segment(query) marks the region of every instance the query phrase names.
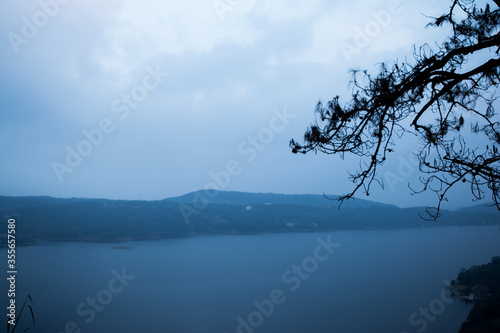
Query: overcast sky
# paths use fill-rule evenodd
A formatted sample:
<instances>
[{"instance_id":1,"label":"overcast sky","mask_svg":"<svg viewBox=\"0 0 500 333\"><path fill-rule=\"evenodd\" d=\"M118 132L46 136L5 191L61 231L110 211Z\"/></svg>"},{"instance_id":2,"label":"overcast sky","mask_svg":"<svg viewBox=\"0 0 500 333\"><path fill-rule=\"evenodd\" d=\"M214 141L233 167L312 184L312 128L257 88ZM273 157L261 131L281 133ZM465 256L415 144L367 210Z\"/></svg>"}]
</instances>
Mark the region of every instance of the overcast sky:
<instances>
[{"instance_id":1,"label":"overcast sky","mask_svg":"<svg viewBox=\"0 0 500 333\"><path fill-rule=\"evenodd\" d=\"M291 138L301 139L307 127L314 119L314 106L320 99L326 101L339 94L344 102L349 98L349 68L366 68L375 72L378 63L411 55L413 44L434 43L443 39L447 31L425 27L431 16L437 16L449 8L450 1L420 0L416 1L238 0L132 1L128 0L44 0L38 1L3 1L0 7L0 29L3 36L0 51L0 117L1 195L47 195L57 197L96 197L114 199L159 199L183 194L216 183L223 190L286 193L341 194L353 189L346 172L356 170L358 158L316 155L293 155L287 145ZM433 198L425 195L411 197L407 185L409 180L418 186L417 173L410 154L417 147L415 138L408 137L396 150L379 174L386 182L385 190L375 188L370 199L405 206L432 204ZM465 186L453 193L453 207L473 204Z\"/></svg>"}]
</instances>

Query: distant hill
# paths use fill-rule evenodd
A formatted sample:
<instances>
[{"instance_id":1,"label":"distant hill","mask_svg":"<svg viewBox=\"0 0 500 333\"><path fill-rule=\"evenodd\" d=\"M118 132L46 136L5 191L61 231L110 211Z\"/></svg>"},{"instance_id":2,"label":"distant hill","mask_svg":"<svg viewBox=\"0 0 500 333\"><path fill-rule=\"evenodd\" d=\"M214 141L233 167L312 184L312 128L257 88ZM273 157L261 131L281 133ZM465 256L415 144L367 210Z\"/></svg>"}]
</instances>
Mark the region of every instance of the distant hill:
<instances>
[{"instance_id":1,"label":"distant hill","mask_svg":"<svg viewBox=\"0 0 500 333\"><path fill-rule=\"evenodd\" d=\"M484 204L478 204L470 207L460 208L455 211L462 212L471 212L484 213L488 213L493 211L497 211L497 209L494 203Z\"/></svg>"},{"instance_id":2,"label":"distant hill","mask_svg":"<svg viewBox=\"0 0 500 333\"><path fill-rule=\"evenodd\" d=\"M402 208L359 199L349 201L338 210L338 202L329 200L320 195L295 195L231 192L194 192L179 197L156 201L136 201L74 198L70 199L60 199L48 197L14 197L0 196L0 213L5 220L12 217L16 220L16 244L31 244L42 240L71 242L75 241L98 242L106 242L140 240L187 236L195 234L220 234L321 231L348 229L402 228L426 227L454 225L477 225L498 224L500 214L494 209L485 209L474 207L457 211L442 211L442 217L436 221L424 221L417 215L425 210L421 208ZM0 247L6 244L6 230L0 230Z\"/></svg>"},{"instance_id":3,"label":"distant hill","mask_svg":"<svg viewBox=\"0 0 500 333\"><path fill-rule=\"evenodd\" d=\"M192 192L181 196L164 199L166 201L171 201L181 203L195 202L197 196L202 196L209 199L212 204L237 204L241 205L270 204L277 205L281 204L302 205L327 207L332 206L338 207L339 203L337 200L340 196L336 195L328 195L296 194L286 195L288 194L262 193L252 193L228 191L213 191L199 190L201 191ZM385 204L361 199L352 199L343 203L342 208L358 208L381 207L397 207L394 205Z\"/></svg>"}]
</instances>

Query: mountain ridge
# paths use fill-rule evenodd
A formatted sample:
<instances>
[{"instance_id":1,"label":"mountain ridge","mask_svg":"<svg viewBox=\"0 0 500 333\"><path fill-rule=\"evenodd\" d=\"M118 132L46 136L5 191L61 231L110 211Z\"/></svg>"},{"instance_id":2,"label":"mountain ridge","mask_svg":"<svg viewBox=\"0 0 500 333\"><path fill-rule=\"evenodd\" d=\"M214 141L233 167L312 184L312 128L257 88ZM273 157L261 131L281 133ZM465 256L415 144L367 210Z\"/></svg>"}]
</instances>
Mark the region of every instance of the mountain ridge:
<instances>
[{"instance_id":1,"label":"mountain ridge","mask_svg":"<svg viewBox=\"0 0 500 333\"><path fill-rule=\"evenodd\" d=\"M457 211L442 210L442 216L436 221L424 221L417 215L425 210L421 207L405 208L357 199L350 205L343 205L339 210L337 202L329 200L320 195L287 195L238 192L211 192L212 196L218 195L209 200L200 196L208 193L197 191L183 196L154 201L94 199L80 198L59 199L45 196L23 197L0 196L0 214L6 219L13 217L16 221L16 244L32 244L42 240L69 242L110 242L181 237L197 234L241 234L325 231L339 230L428 227L458 225L477 225L498 224L498 211L491 209L464 209ZM6 246L6 230L0 230L0 246Z\"/></svg>"},{"instance_id":2,"label":"mountain ridge","mask_svg":"<svg viewBox=\"0 0 500 333\"><path fill-rule=\"evenodd\" d=\"M196 196L201 196L208 199L212 203L239 204L249 205L256 204L293 204L317 206L337 206L341 203L337 199L341 196L337 195L301 194L284 194L268 192L267 193L259 192L220 191L198 190L179 196L166 198L161 201L171 201L181 203L187 203L196 201ZM344 202L341 207L350 208L360 208L380 206L387 207L398 207L392 204L387 204L369 200L354 198Z\"/></svg>"}]
</instances>

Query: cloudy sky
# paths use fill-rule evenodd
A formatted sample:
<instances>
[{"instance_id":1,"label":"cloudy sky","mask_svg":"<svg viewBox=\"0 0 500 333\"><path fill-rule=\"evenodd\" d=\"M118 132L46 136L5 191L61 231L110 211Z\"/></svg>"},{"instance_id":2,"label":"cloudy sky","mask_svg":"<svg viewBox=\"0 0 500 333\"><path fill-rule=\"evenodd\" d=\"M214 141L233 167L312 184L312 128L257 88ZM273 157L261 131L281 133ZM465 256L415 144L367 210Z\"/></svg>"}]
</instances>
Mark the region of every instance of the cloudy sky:
<instances>
[{"instance_id":1,"label":"cloudy sky","mask_svg":"<svg viewBox=\"0 0 500 333\"><path fill-rule=\"evenodd\" d=\"M326 101L339 94L345 102L349 95L349 68L365 68L375 71L380 62L403 58L411 53L414 44L433 43L444 38L446 31L425 27L431 16L437 16L448 9L450 1L364 0L357 1L297 0L197 0L175 1L153 0L42 0L38 1L3 1L0 7L0 25L2 40L0 50L0 117L1 195L47 195L57 197L96 197L114 199L159 199L183 194L215 182L224 190L255 192L337 194L348 192L353 186L347 179L347 172L356 170L358 158L316 155L293 155L287 145L291 138L301 139L306 128L314 119L313 109L318 100ZM392 161L387 162L380 175L386 182L385 190L376 188L370 199L406 206L434 203L429 195L411 197L406 183L419 180L410 154L416 147L416 139L408 137L397 148ZM473 204L466 188L460 188L452 195L454 207Z\"/></svg>"}]
</instances>

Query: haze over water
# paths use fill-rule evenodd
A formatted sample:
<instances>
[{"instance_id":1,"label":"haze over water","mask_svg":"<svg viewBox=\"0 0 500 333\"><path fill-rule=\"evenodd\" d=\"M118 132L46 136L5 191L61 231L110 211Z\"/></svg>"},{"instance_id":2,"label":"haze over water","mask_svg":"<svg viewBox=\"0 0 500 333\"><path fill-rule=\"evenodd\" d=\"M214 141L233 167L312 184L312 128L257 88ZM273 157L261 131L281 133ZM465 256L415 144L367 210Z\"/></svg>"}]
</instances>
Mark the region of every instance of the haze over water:
<instances>
[{"instance_id":1,"label":"haze over water","mask_svg":"<svg viewBox=\"0 0 500 333\"><path fill-rule=\"evenodd\" d=\"M489 262L492 256L500 254L500 232L497 226L474 226L387 230L342 231L326 233L269 234L259 235L218 235L118 244L49 244L18 248L18 304L22 302L23 295L31 294L38 332L64 332L68 322L75 322L74 332L147 332L206 333L329 332L349 333L362 332L456 332L472 307L460 301L443 302L444 281L454 279L461 269ZM340 245L330 253L320 244L330 241ZM420 308L428 308L432 305L430 321L418 313ZM94 309L88 302L89 298L98 300ZM293 270L294 265L303 268L299 274ZM123 249L112 249L112 245L130 247ZM269 307L272 298L280 301ZM258 324L255 328L248 323L252 321ZM413 315L413 326L408 320Z\"/></svg>"}]
</instances>

